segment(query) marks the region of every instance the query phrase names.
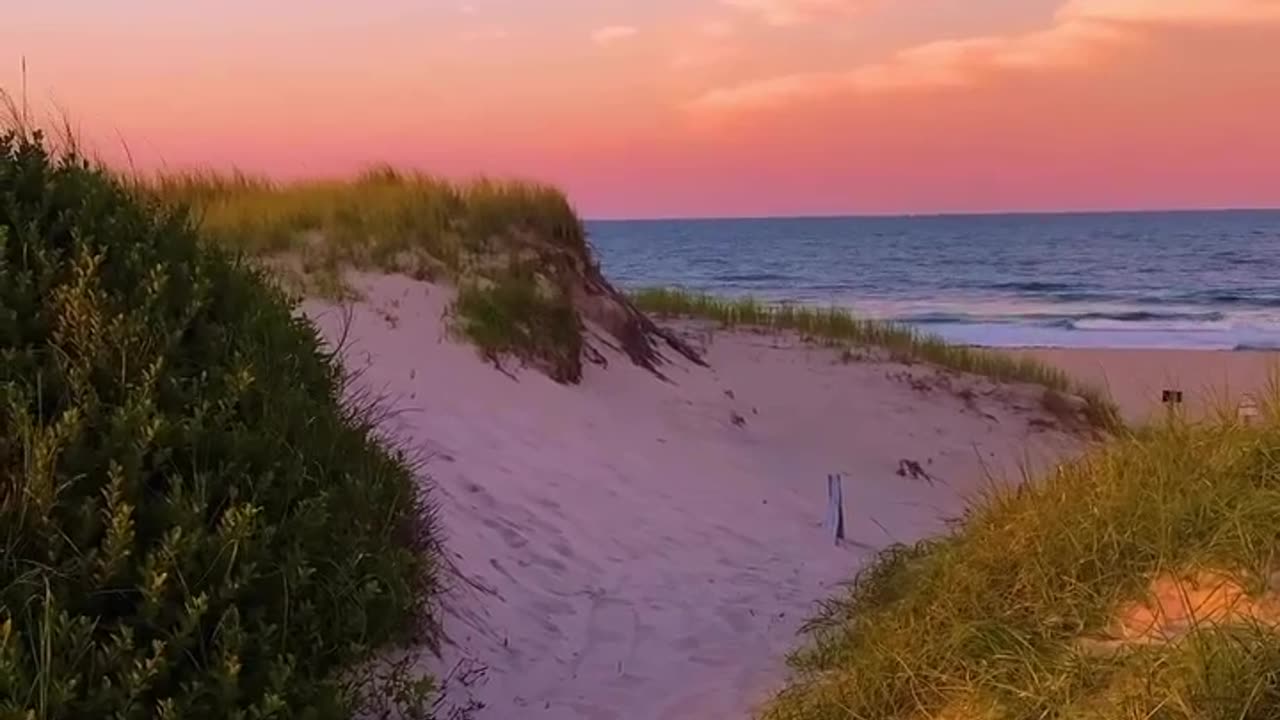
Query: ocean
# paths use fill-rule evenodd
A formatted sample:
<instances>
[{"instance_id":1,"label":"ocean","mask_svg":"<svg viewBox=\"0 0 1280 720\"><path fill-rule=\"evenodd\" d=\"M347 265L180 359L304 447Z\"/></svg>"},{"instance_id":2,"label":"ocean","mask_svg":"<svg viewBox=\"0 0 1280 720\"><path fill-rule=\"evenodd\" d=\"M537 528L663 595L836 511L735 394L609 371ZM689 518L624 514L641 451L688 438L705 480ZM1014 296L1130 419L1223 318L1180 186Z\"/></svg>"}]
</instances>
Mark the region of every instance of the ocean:
<instances>
[{"instance_id":1,"label":"ocean","mask_svg":"<svg viewBox=\"0 0 1280 720\"><path fill-rule=\"evenodd\" d=\"M1238 349L1280 349L1280 211L1199 212L755 219L592 221L586 227L606 274L626 289L667 285L732 297L750 296L773 302L844 307L864 315L907 323L960 343L995 346Z\"/></svg>"}]
</instances>

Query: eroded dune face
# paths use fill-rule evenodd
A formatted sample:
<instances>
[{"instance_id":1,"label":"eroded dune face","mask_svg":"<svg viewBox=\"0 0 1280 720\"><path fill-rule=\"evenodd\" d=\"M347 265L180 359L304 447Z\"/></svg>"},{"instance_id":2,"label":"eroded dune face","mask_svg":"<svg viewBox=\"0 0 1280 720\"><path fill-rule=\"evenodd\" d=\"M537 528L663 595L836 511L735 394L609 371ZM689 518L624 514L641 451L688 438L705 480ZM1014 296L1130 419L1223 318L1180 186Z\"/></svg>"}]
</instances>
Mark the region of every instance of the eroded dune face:
<instances>
[{"instance_id":1,"label":"eroded dune face","mask_svg":"<svg viewBox=\"0 0 1280 720\"><path fill-rule=\"evenodd\" d=\"M707 368L676 355L662 366L669 383L606 349L606 365L588 364L580 385L559 385L534 372L498 373L469 347L447 339L443 321L451 291L401 277L361 275L352 280L365 298L345 309L313 300L303 307L334 343L343 338L346 363L367 390L385 397L392 410L384 430L429 460L425 469L435 484L449 557L456 569L444 624L451 641L440 666L448 681L448 707L485 706L474 717L690 719L741 718L779 687L801 623L881 546L920 539L963 511L963 498L1003 475L1016 480L1021 464L1045 465L1080 446L1039 413L1037 389L1010 387L811 348L793 339L749 333L686 332L705 343ZM843 473L848 541L838 547L825 527L828 473Z\"/></svg>"}]
</instances>

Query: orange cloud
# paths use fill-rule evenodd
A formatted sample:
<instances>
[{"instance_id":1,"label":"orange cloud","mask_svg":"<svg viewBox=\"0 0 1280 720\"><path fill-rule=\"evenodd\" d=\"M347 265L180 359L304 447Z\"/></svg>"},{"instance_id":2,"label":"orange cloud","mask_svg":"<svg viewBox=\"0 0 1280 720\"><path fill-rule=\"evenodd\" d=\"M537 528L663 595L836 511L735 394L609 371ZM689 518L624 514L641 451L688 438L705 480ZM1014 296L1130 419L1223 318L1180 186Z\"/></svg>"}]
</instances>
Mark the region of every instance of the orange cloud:
<instances>
[{"instance_id":1,"label":"orange cloud","mask_svg":"<svg viewBox=\"0 0 1280 720\"><path fill-rule=\"evenodd\" d=\"M868 4L869 0L721 0L722 4L757 15L766 23L777 26L794 25L830 15L848 15L860 10Z\"/></svg>"},{"instance_id":2,"label":"orange cloud","mask_svg":"<svg viewBox=\"0 0 1280 720\"><path fill-rule=\"evenodd\" d=\"M865 65L845 71L802 73L713 90L696 99L692 107L702 110L747 109L771 106L805 98L839 93L876 92L965 86L972 83L984 72L995 69L1023 70L1087 64L1093 50L1106 42L1120 40L1123 36L1107 26L1072 22L1062 24L1045 31L1013 36L987 36L930 43L902 50L885 62Z\"/></svg>"},{"instance_id":3,"label":"orange cloud","mask_svg":"<svg viewBox=\"0 0 1280 720\"><path fill-rule=\"evenodd\" d=\"M1055 13L1054 24L1044 30L1019 34L985 36L928 43L899 51L888 60L839 71L803 73L761 80L706 92L690 105L698 111L723 111L767 107L801 99L844 93L860 93L967 86L994 71L1050 69L1086 65L1095 61L1101 52L1142 37L1148 25L1205 26L1248 25L1280 21L1280 0L1070 0Z\"/></svg>"}]
</instances>

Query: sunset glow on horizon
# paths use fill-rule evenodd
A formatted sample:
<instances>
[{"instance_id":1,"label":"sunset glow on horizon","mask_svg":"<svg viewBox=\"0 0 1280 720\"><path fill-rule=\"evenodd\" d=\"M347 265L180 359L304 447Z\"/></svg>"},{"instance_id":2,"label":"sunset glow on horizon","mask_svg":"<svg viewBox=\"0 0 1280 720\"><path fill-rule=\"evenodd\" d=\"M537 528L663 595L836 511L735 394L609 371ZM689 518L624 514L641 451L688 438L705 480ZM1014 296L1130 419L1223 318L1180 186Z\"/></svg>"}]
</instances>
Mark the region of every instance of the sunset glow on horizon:
<instances>
[{"instance_id":1,"label":"sunset glow on horizon","mask_svg":"<svg viewBox=\"0 0 1280 720\"><path fill-rule=\"evenodd\" d=\"M621 217L1269 207L1280 201L1280 0L538 0L385 0L362 5L331 0L189 2L51 0L6 7L0 31L0 90L20 94L20 58L27 58L28 99L44 117L57 108L74 121L87 144L111 163L125 163L123 145L136 168L233 167L282 179L347 174L380 162L456 177L480 174L536 178L562 186L587 217Z\"/></svg>"}]
</instances>

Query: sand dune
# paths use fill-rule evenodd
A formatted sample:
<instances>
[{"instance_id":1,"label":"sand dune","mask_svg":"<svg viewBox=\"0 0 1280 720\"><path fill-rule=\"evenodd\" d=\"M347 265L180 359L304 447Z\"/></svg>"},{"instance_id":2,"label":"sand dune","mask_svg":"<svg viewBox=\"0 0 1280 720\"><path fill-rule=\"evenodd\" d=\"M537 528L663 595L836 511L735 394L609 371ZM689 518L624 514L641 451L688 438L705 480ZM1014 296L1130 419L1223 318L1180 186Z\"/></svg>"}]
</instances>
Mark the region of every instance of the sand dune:
<instances>
[{"instance_id":1,"label":"sand dune","mask_svg":"<svg viewBox=\"0 0 1280 720\"><path fill-rule=\"evenodd\" d=\"M1020 462L1046 463L1078 447L1078 441L1044 424L1035 388L998 387L980 379L945 376L927 368L845 358L786 338L745 333L703 333L710 369L675 362L665 367L669 383L606 351L607 367L591 365L581 386L562 386L531 372L498 373L469 347L445 338L443 319L450 291L397 276L354 276L366 298L346 309L312 300L303 307L332 341L347 327L346 361L367 388L386 396L396 410L386 430L428 454L449 553L460 575L448 597L446 670L455 670L448 697L455 707L481 701L478 718L698 719L741 718L779 686L801 622L875 551L894 541L913 541L941 528L942 519L962 511L961 497L985 486L984 472L1016 474ZM849 542L837 547L823 526L827 473L844 472ZM902 460L915 461L933 480L898 475Z\"/></svg>"}]
</instances>

